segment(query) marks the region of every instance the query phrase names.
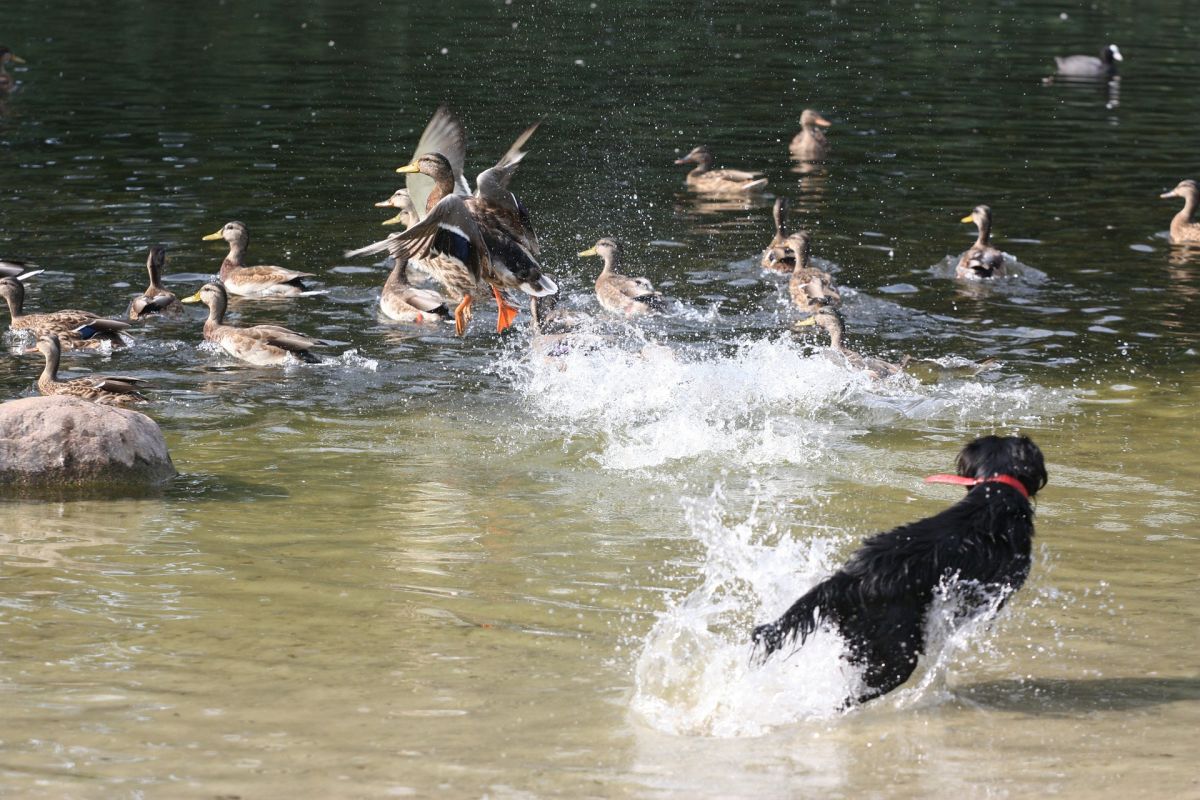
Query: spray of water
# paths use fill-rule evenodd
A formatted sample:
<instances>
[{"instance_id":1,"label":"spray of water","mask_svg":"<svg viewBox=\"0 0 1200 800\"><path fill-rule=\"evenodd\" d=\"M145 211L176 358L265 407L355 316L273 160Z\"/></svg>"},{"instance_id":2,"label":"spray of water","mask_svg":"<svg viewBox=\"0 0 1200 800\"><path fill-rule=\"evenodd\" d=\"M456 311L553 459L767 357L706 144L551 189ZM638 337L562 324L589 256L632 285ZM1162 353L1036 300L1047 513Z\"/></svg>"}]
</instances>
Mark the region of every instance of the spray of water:
<instances>
[{"instance_id":1,"label":"spray of water","mask_svg":"<svg viewBox=\"0 0 1200 800\"><path fill-rule=\"evenodd\" d=\"M829 719L845 712L846 702L864 689L858 668L847 661L844 641L832 630L820 629L796 650L782 652L760 664L752 661L749 633L755 623L772 619L839 565L849 543L845 535L802 522L791 535L781 536L759 502L745 519L727 522L726 499L719 486L707 499L685 503L688 525L703 547L698 585L679 601L662 611L643 641L636 664L633 709L658 730L678 735L725 737L759 736L781 726ZM909 686L873 703L904 707L948 700L946 676L972 659L998 658L992 647L991 624L1008 595L948 579L938 590L928 615L925 653Z\"/></svg>"},{"instance_id":2,"label":"spray of water","mask_svg":"<svg viewBox=\"0 0 1200 800\"><path fill-rule=\"evenodd\" d=\"M904 374L881 382L825 352L812 353L789 337L739 340L723 347L669 347L649 342L639 330L617 337L595 337L585 347L561 348L552 355L524 350L507 353L500 369L509 373L524 403L542 425L553 427L568 439L577 436L597 437L601 448L591 456L607 469L651 469L686 460L709 458L734 468L771 464L811 464L823 454L839 451L865 431L912 419L971 424L983 420L995 425L1025 424L1072 403L1069 395L980 376L926 385Z\"/></svg>"},{"instance_id":3,"label":"spray of water","mask_svg":"<svg viewBox=\"0 0 1200 800\"><path fill-rule=\"evenodd\" d=\"M700 564L701 583L679 602L661 613L644 641L635 669L634 709L657 729L676 734L730 737L759 735L779 725L834 716L859 679L842 657L843 643L835 634L822 630L790 658L775 658L760 666L751 663L748 634L753 622L790 603L799 592L816 583L833 569L841 543L836 536L783 537L775 547L765 544L778 538L776 528L757 503L748 518L731 524L725 521L725 499L719 487L708 498L686 504L687 523L705 550Z\"/></svg>"}]
</instances>

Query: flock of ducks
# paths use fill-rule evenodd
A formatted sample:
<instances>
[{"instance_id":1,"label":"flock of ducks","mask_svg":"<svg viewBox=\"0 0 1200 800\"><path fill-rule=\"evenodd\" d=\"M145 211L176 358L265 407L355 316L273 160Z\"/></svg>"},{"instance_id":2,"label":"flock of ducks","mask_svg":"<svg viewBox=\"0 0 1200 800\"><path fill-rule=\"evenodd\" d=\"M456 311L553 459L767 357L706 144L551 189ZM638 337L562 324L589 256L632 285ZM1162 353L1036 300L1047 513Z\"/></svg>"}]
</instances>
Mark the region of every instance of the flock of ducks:
<instances>
[{"instance_id":1,"label":"flock of ducks","mask_svg":"<svg viewBox=\"0 0 1200 800\"><path fill-rule=\"evenodd\" d=\"M379 310L386 319L415 324L453 322L459 335L466 334L476 293L489 289L498 307L497 331L508 329L518 312L504 295L518 291L529 296L533 330L563 345L582 321L558 308L558 286L539 264L540 247L528 210L508 187L538 123L526 128L494 165L478 174L473 190L464 175L467 135L458 117L441 106L426 126L411 161L395 171L406 176L406 186L374 206L396 211L383 225L402 225L404 229L345 255L349 257L387 253L393 266L381 290ZM230 295L248 298L300 297L324 293L305 284L316 275L280 267L247 264L248 230L243 222L231 221L202 240L226 242L229 249L213 280L188 297L180 298L160 284L166 249L152 246L147 256L148 287L129 304L127 322L76 309L26 314L24 281L42 272L20 261L0 260L0 295L8 307L11 329L33 334L46 365L36 384L42 394L75 396L114 406L145 402L137 378L94 376L63 381L58 378L62 350L125 346L130 324L155 316L179 316L190 302L208 307L203 336L234 358L259 366L318 361L311 349L329 342L275 325L238 326L225 323ZM846 346L841 294L831 274L811 263L811 234L787 229L788 198L779 197L773 207L775 234L759 258L763 269L789 274L788 293L793 307L806 316L795 325L820 328L851 366L882 378L905 369L908 359L896 364L860 355ZM601 258L603 266L595 283L595 295L604 310L628 319L662 311L664 300L648 279L620 274L621 244L606 236L578 256ZM694 166L686 177L687 187L705 196L745 196L764 191L768 181L758 172L714 168L714 155L702 144L674 163ZM978 238L956 263L955 277L970 282L1005 277L1007 256L991 244L992 211L981 204L961 220L978 226ZM790 142L791 156L803 162L821 161L829 155L828 120L810 108L800 115L800 130ZM1171 242L1200 244L1200 223L1193 220L1200 198L1200 185L1186 179L1161 197L1182 197L1185 206L1170 223ZM1059 74L1067 78L1111 79L1123 55L1111 44L1097 56L1071 56L1056 59ZM14 84L4 66L25 63L8 48L0 45L0 93L10 92ZM420 271L442 287L440 291L412 285L409 270Z\"/></svg>"}]
</instances>

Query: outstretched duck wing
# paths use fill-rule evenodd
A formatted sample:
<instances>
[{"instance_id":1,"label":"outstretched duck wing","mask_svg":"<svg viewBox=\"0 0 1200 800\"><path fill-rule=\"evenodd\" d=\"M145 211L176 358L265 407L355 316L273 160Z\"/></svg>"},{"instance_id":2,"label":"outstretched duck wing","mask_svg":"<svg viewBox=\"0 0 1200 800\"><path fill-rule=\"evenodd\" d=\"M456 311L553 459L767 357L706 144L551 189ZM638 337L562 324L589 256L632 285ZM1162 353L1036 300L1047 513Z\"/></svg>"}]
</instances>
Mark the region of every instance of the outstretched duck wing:
<instances>
[{"instance_id":1,"label":"outstretched duck wing","mask_svg":"<svg viewBox=\"0 0 1200 800\"><path fill-rule=\"evenodd\" d=\"M516 213L519 204L508 189L508 185L517 166L526 154L522 148L540 125L540 120L527 128L514 142L509 149L494 166L480 173L477 177L476 196L490 203L501 205Z\"/></svg>"},{"instance_id":2,"label":"outstretched duck wing","mask_svg":"<svg viewBox=\"0 0 1200 800\"><path fill-rule=\"evenodd\" d=\"M457 195L450 195L438 202L425 218L397 236L389 243L396 253L411 259L419 259L431 252L453 259L463 264L477 281L490 267L489 251L478 225L461 197Z\"/></svg>"},{"instance_id":3,"label":"outstretched duck wing","mask_svg":"<svg viewBox=\"0 0 1200 800\"><path fill-rule=\"evenodd\" d=\"M508 187L516 168L525 156L524 146L541 124L540 120L522 132L497 163L477 176L475 196L486 203L505 210L519 225L522 242L534 255L539 255L540 247L527 210L520 200Z\"/></svg>"}]
</instances>

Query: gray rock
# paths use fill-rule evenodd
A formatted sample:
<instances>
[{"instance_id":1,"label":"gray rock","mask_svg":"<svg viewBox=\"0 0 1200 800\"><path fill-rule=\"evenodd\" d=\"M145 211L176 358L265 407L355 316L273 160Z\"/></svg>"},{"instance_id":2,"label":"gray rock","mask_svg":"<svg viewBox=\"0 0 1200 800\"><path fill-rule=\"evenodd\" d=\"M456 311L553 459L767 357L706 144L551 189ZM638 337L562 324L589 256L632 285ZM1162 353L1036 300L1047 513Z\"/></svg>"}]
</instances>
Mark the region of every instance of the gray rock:
<instances>
[{"instance_id":1,"label":"gray rock","mask_svg":"<svg viewBox=\"0 0 1200 800\"><path fill-rule=\"evenodd\" d=\"M159 425L144 414L126 409L101 405L70 396L28 397L0 404L0 494L7 495L94 489L141 490L157 487L176 474Z\"/></svg>"}]
</instances>

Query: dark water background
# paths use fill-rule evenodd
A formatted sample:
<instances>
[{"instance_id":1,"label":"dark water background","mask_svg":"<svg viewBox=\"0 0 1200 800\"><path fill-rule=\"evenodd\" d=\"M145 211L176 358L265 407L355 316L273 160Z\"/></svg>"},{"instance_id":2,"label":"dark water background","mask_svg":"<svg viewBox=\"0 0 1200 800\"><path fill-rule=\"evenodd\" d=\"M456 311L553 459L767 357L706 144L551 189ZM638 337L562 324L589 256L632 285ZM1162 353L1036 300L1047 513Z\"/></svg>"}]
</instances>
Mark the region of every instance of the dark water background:
<instances>
[{"instance_id":1,"label":"dark water background","mask_svg":"<svg viewBox=\"0 0 1200 800\"><path fill-rule=\"evenodd\" d=\"M0 662L0 703L14 714L0 738L0 788L14 796L292 795L605 796L859 796L1195 793L1196 458L1199 255L1169 245L1164 234L1179 204L1156 196L1200 171L1197 25L1192 2L814 3L220 3L184 6L116 1L102 5L6 3L0 40L25 58L18 92L0 103L0 255L34 260L48 272L29 283L28 311L76 306L116 316L143 284L146 247L168 245L167 286L184 295L216 270L224 249L199 239L234 218L250 227L250 260L317 272L328 296L236 305L240 320L277 322L340 342L323 368L248 369L200 349L200 317L137 329L130 352L69 357L68 369L144 374L158 385L154 409L184 475L162 500L0 506L0 615L10 638ZM635 656L651 623L710 566L678 503L730 484L727 514L741 516L764 482L784 497L779 523L830 532L840 542L936 508L948 495L926 493L911 509L913 473L944 470L969 435L1021 426L1038 437L1054 466L1041 510L1048 574L1000 637L999 654L959 668L969 686L943 702L870 713L747 741L670 736L630 711ZM611 380L529 382L522 333L500 342L482 309L469 336L378 323L374 305L386 268L340 255L383 235L379 209L437 103L450 102L469 128L468 173L486 168L533 119L544 119L514 184L538 225L546 265L583 308L598 264L573 256L605 234L624 240L629 264L678 301L648 335L683 351L693 366L666 400L636 366ZM801 388L764 407L751 394L718 396L732 411L689 429L687 395L738 377L739 347L788 339L778 280L758 272L774 194L786 194L851 297L846 314L855 346L870 353L1000 359L1003 370L953 392L913 390L863 402L860 388L838 389L809 410ZM702 142L727 166L762 170L771 179L767 198L712 208L688 193L673 159ZM996 243L1026 265L1017 277L987 288L956 285L945 257L964 251L975 233L957 220L981 202L994 208ZM1044 84L1056 54L1097 51L1111 40L1126 54L1119 84ZM801 426L815 462L709 444L730 427ZM830 118L833 158L816 172L796 173L786 148L805 106ZM0 392L28 395L41 361L12 351L0 359ZM696 451L676 459L631 452L648 420L663 424L663 446L696 437ZM765 385L791 345L777 344L752 365ZM582 408L589 395L632 404L625 417ZM1067 657L1029 656L1067 641Z\"/></svg>"}]
</instances>

